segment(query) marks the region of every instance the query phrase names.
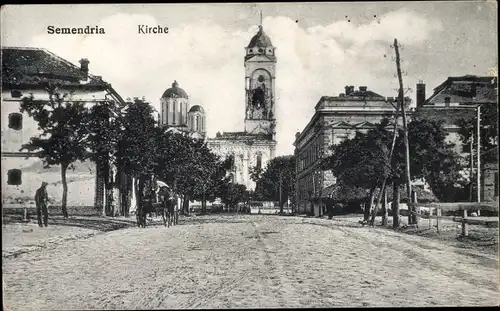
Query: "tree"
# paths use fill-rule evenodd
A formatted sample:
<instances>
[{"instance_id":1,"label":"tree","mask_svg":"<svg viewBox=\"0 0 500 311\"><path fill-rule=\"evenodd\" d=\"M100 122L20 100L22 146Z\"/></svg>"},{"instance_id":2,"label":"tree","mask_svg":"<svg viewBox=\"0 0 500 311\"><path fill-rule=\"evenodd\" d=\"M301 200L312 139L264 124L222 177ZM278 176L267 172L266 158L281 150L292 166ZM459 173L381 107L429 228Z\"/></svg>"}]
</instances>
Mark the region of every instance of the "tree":
<instances>
[{"instance_id":1,"label":"tree","mask_svg":"<svg viewBox=\"0 0 500 311\"><path fill-rule=\"evenodd\" d=\"M157 163L158 143L157 138L159 129L155 125L155 121L153 117L153 107L146 101L135 98L133 102L127 102L127 106L125 114L123 118L123 129L117 143L116 162L118 167L129 176L135 178L136 182L136 197L139 205L143 201L143 195L147 180L154 174ZM128 215L128 209L125 214Z\"/></svg>"},{"instance_id":2,"label":"tree","mask_svg":"<svg viewBox=\"0 0 500 311\"><path fill-rule=\"evenodd\" d=\"M237 207L239 202L245 202L248 198L248 193L245 185L233 183L231 182L227 182L222 185L221 192L221 200L228 208L233 209Z\"/></svg>"},{"instance_id":3,"label":"tree","mask_svg":"<svg viewBox=\"0 0 500 311\"><path fill-rule=\"evenodd\" d=\"M262 198L280 202L279 203L281 215L282 214L284 204L293 192L295 187L295 156L290 155L273 158L271 161L269 161L264 171L260 174L254 174L255 177L258 177L256 184L256 188L255 192L260 194Z\"/></svg>"},{"instance_id":4,"label":"tree","mask_svg":"<svg viewBox=\"0 0 500 311\"><path fill-rule=\"evenodd\" d=\"M393 203L394 227L399 227L399 202L401 187L406 182L405 165L405 152L402 129L400 129L395 141L393 155L389 158L393 135L386 130L387 122L383 121L377 127L366 134L357 133L354 139L347 140L336 146L332 146L333 154L325 160L325 167L332 170L339 183L370 190L370 203L368 207L373 203L373 195L377 187L381 188L381 182L385 176L388 182L393 184L393 192L394 196ZM428 181L434 193L439 197L443 197L441 193L452 186L458 179L458 155L453 152L452 145L445 142L446 133L441 122L424 119L416 119L408 124L408 135L410 146L410 159L411 175L413 180L422 178Z\"/></svg>"},{"instance_id":5,"label":"tree","mask_svg":"<svg viewBox=\"0 0 500 311\"><path fill-rule=\"evenodd\" d=\"M383 120L380 124L366 133L357 132L353 139L346 140L337 145L333 145L331 149L333 151L332 155L325 159L326 168L331 169L333 174L338 177L338 182L342 184L356 188L367 189L369 201L365 203L364 221L368 221L370 209L373 204L376 189L380 182L390 174L390 167L388 163L390 137L385 129L388 124L388 120Z\"/></svg>"},{"instance_id":6,"label":"tree","mask_svg":"<svg viewBox=\"0 0 500 311\"><path fill-rule=\"evenodd\" d=\"M220 192L219 189L231 165L232 157L222 160L210 150L204 141L191 138L186 133L175 133L168 131L162 131L158 134L159 142L156 174L162 179L173 187L175 191L183 195L185 204L191 199L201 200L203 213L206 213L206 205L207 201L214 201Z\"/></svg>"},{"instance_id":7,"label":"tree","mask_svg":"<svg viewBox=\"0 0 500 311\"><path fill-rule=\"evenodd\" d=\"M68 187L66 178L67 168L74 168L73 163L78 160L82 161L86 158L85 140L87 139L88 133L86 126L87 116L87 110L83 102L71 101L70 94L60 94L58 85L48 84L46 90L49 95L49 100L41 100L35 99L33 95L23 98L20 109L21 112L25 112L37 122L41 134L37 137L31 137L29 143L23 145L20 151L25 150L37 153L38 157L42 159L45 168L55 165L60 165L63 190L62 203L62 212L64 217L68 219L67 204L67 199Z\"/></svg>"},{"instance_id":8,"label":"tree","mask_svg":"<svg viewBox=\"0 0 500 311\"><path fill-rule=\"evenodd\" d=\"M90 152L88 156L96 165L97 177L104 176L104 184L106 195L105 215L109 216L114 216L117 212L113 203L113 197L114 177L111 169L111 165L116 164L116 158L118 150L118 143L122 133L123 120L122 116L124 107L113 101L106 101L97 104L90 108L87 121L89 132L89 136L87 140L87 147Z\"/></svg>"}]
</instances>

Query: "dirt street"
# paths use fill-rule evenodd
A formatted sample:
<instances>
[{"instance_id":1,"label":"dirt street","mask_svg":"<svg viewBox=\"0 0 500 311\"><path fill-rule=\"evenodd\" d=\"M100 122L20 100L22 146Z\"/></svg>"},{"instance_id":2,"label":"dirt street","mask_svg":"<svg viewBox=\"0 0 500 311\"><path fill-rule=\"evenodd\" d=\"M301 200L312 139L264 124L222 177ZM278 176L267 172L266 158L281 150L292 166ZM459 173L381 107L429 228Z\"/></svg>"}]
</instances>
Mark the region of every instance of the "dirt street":
<instances>
[{"instance_id":1,"label":"dirt street","mask_svg":"<svg viewBox=\"0 0 500 311\"><path fill-rule=\"evenodd\" d=\"M52 248L44 248L3 260L4 298L5 310L133 309L302 307L375 306L469 306L498 305L498 259L496 255L458 248L424 237L407 235L387 229L361 227L354 224L320 219L258 215L238 215L234 216L208 216L183 218L176 227L151 226L145 228L127 228L63 242Z\"/></svg>"}]
</instances>

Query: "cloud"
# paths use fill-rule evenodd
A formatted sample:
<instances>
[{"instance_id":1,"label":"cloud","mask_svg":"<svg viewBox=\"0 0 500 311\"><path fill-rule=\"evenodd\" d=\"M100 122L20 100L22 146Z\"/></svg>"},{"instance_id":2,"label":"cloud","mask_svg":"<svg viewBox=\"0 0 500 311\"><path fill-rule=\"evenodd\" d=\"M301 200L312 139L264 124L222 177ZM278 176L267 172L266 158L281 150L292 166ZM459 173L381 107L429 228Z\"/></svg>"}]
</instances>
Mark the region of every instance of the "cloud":
<instances>
[{"instance_id":1,"label":"cloud","mask_svg":"<svg viewBox=\"0 0 500 311\"><path fill-rule=\"evenodd\" d=\"M213 137L217 131L242 131L244 115L244 48L258 29L254 25L245 30L227 29L207 20L194 20L190 23L169 29L169 34L138 35L137 25L159 25L159 21L148 15L115 14L102 20L98 25L105 29L107 35L72 36L43 34L33 38L32 45L43 47L76 64L83 56L90 60L90 70L92 74L101 75L124 97L145 96L159 109L159 98L175 79L190 96L192 104L203 105L207 114L207 127L209 135ZM275 47L278 61L276 74L278 154L292 154L295 131L303 129L314 113L314 107L322 95L334 96L343 91L345 85L367 85L369 89L386 96L393 96L396 85L394 77L395 65L391 60L393 54L390 47L396 36L409 49L418 49L433 33L443 30L439 22L430 21L423 16L407 10L398 10L380 17L380 23L376 20L366 24L358 25L344 21L335 21L328 25L319 25L305 29L288 17L266 17L263 22L264 30L270 37Z\"/></svg>"}]
</instances>

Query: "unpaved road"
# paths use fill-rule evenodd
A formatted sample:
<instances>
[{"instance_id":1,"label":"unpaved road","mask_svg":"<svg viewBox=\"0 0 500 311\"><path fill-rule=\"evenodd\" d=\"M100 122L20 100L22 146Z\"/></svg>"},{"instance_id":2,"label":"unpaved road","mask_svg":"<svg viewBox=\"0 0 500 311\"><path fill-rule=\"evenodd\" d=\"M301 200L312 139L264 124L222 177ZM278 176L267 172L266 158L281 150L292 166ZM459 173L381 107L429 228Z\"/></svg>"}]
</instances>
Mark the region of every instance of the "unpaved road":
<instances>
[{"instance_id":1,"label":"unpaved road","mask_svg":"<svg viewBox=\"0 0 500 311\"><path fill-rule=\"evenodd\" d=\"M4 302L5 310L112 309L243 308L366 306L463 306L498 305L498 258L494 255L461 249L419 236L411 236L385 229L363 228L339 221L256 215L210 216L186 218L176 227L151 226L144 229L128 228L100 234L84 239L69 240L52 248L38 250L3 260Z\"/></svg>"}]
</instances>

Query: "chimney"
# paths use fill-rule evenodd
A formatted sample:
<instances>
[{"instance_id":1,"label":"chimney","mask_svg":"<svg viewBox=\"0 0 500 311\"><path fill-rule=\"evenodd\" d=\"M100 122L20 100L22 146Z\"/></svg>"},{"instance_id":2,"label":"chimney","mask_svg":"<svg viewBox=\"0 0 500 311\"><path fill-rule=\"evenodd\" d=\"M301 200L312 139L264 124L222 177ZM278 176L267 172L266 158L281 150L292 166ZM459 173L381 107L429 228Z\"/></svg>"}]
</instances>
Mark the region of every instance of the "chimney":
<instances>
[{"instance_id":1,"label":"chimney","mask_svg":"<svg viewBox=\"0 0 500 311\"><path fill-rule=\"evenodd\" d=\"M416 86L416 104L417 108L422 107L426 99L426 94L425 85L421 79L418 84Z\"/></svg>"},{"instance_id":2,"label":"chimney","mask_svg":"<svg viewBox=\"0 0 500 311\"><path fill-rule=\"evenodd\" d=\"M345 95L347 96L351 95L354 91L354 86L345 86Z\"/></svg>"},{"instance_id":3,"label":"chimney","mask_svg":"<svg viewBox=\"0 0 500 311\"><path fill-rule=\"evenodd\" d=\"M295 135L295 139L298 139L299 135L300 137L301 132L297 131Z\"/></svg>"},{"instance_id":4,"label":"chimney","mask_svg":"<svg viewBox=\"0 0 500 311\"><path fill-rule=\"evenodd\" d=\"M88 80L89 67L88 69L89 60L85 58L83 58L78 62L81 64L80 71L81 76L81 80L86 81Z\"/></svg>"},{"instance_id":5,"label":"chimney","mask_svg":"<svg viewBox=\"0 0 500 311\"><path fill-rule=\"evenodd\" d=\"M367 90L367 86L359 86L359 91L364 92L368 91Z\"/></svg>"}]
</instances>

